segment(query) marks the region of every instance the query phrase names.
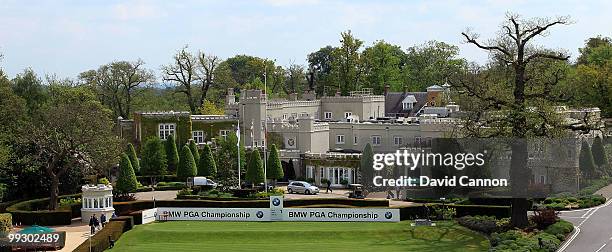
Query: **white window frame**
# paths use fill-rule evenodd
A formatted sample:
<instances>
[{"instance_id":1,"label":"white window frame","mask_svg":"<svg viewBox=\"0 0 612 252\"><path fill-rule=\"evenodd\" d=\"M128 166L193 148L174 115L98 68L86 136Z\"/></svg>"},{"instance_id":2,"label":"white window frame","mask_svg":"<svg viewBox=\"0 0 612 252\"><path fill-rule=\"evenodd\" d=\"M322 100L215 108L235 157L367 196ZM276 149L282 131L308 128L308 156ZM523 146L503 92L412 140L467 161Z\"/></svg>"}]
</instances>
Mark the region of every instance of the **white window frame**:
<instances>
[{"instance_id":1,"label":"white window frame","mask_svg":"<svg viewBox=\"0 0 612 252\"><path fill-rule=\"evenodd\" d=\"M228 140L227 139L228 134L229 136L230 130L220 130L219 132L219 136L223 137L224 140Z\"/></svg>"},{"instance_id":2,"label":"white window frame","mask_svg":"<svg viewBox=\"0 0 612 252\"><path fill-rule=\"evenodd\" d=\"M341 134L337 135L336 136L336 144L345 144L345 135Z\"/></svg>"},{"instance_id":3,"label":"white window frame","mask_svg":"<svg viewBox=\"0 0 612 252\"><path fill-rule=\"evenodd\" d=\"M324 112L324 119L332 119L333 117L333 113L329 111L325 111L327 112Z\"/></svg>"},{"instance_id":4,"label":"white window frame","mask_svg":"<svg viewBox=\"0 0 612 252\"><path fill-rule=\"evenodd\" d=\"M204 131L198 130L194 131L192 131L192 138L196 144L203 144L205 141Z\"/></svg>"},{"instance_id":5,"label":"white window frame","mask_svg":"<svg viewBox=\"0 0 612 252\"><path fill-rule=\"evenodd\" d=\"M372 135L371 140L372 138L372 145L375 146L380 146L382 142L382 137L379 135Z\"/></svg>"},{"instance_id":6,"label":"white window frame","mask_svg":"<svg viewBox=\"0 0 612 252\"><path fill-rule=\"evenodd\" d=\"M401 146L403 143L403 137L401 136L395 136L393 137L394 143L394 145L397 146Z\"/></svg>"},{"instance_id":7,"label":"white window frame","mask_svg":"<svg viewBox=\"0 0 612 252\"><path fill-rule=\"evenodd\" d=\"M348 117L352 116L352 112L348 111L344 113L344 118L348 118Z\"/></svg>"},{"instance_id":8,"label":"white window frame","mask_svg":"<svg viewBox=\"0 0 612 252\"><path fill-rule=\"evenodd\" d=\"M176 136L176 124L174 123L161 123L159 124L158 125L158 135L161 140L167 140L168 137L171 133L175 138Z\"/></svg>"},{"instance_id":9,"label":"white window frame","mask_svg":"<svg viewBox=\"0 0 612 252\"><path fill-rule=\"evenodd\" d=\"M283 114L282 117L283 120L287 120L288 118L288 114Z\"/></svg>"}]
</instances>

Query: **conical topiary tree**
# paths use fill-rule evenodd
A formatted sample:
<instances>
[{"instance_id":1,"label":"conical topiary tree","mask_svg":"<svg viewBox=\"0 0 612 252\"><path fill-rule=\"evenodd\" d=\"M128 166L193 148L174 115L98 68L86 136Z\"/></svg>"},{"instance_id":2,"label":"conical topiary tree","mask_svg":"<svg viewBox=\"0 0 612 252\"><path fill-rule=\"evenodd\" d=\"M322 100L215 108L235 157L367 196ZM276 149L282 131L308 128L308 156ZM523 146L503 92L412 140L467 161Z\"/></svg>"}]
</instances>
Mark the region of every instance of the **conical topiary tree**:
<instances>
[{"instance_id":1,"label":"conical topiary tree","mask_svg":"<svg viewBox=\"0 0 612 252\"><path fill-rule=\"evenodd\" d=\"M191 151L188 145L184 145L181 151L181 154L179 160L179 164L177 170L177 177L182 180L184 181L185 180L189 177L194 177L197 173L197 168Z\"/></svg>"},{"instance_id":2,"label":"conical topiary tree","mask_svg":"<svg viewBox=\"0 0 612 252\"><path fill-rule=\"evenodd\" d=\"M196 166L198 166L200 161L200 156L198 147L195 141L191 140L189 142L189 147L192 153L194 160L196 164Z\"/></svg>"},{"instance_id":3,"label":"conical topiary tree","mask_svg":"<svg viewBox=\"0 0 612 252\"><path fill-rule=\"evenodd\" d=\"M146 142L144 146L143 150L141 154L141 174L147 176L151 176L151 184L154 184L154 177L165 175L167 170L167 164L166 153L162 141L157 137L150 137Z\"/></svg>"},{"instance_id":4,"label":"conical topiary tree","mask_svg":"<svg viewBox=\"0 0 612 252\"><path fill-rule=\"evenodd\" d=\"M283 167L282 167L277 148L275 144L272 144L270 150L270 151L267 162L267 168L266 175L268 179L272 179L274 181L274 185L276 185L276 181L283 178L284 176Z\"/></svg>"},{"instance_id":5,"label":"conical topiary tree","mask_svg":"<svg viewBox=\"0 0 612 252\"><path fill-rule=\"evenodd\" d=\"M360 165L361 183L367 188L369 189L372 185L372 181L374 176L373 161L373 150L369 142L365 147L363 151L360 163Z\"/></svg>"},{"instance_id":6,"label":"conical topiary tree","mask_svg":"<svg viewBox=\"0 0 612 252\"><path fill-rule=\"evenodd\" d=\"M130 160L132 166L136 174L140 172L140 162L138 158L134 147L132 144L133 143L128 143L127 148L127 154Z\"/></svg>"},{"instance_id":7,"label":"conical topiary tree","mask_svg":"<svg viewBox=\"0 0 612 252\"><path fill-rule=\"evenodd\" d=\"M177 171L177 167L179 163L180 159L178 151L174 137L171 133L165 142L165 150L167 158L168 171L171 173L175 173Z\"/></svg>"},{"instance_id":8,"label":"conical topiary tree","mask_svg":"<svg viewBox=\"0 0 612 252\"><path fill-rule=\"evenodd\" d=\"M198 168L198 176L212 177L214 178L217 174L217 170L216 163L213 156L211 149L209 145L205 145L200 160Z\"/></svg>"},{"instance_id":9,"label":"conical topiary tree","mask_svg":"<svg viewBox=\"0 0 612 252\"><path fill-rule=\"evenodd\" d=\"M583 141L582 144L579 156L579 168L583 175L585 179L591 179L595 178L596 172L596 167L591 150L590 146L589 145L586 141Z\"/></svg>"},{"instance_id":10,"label":"conical topiary tree","mask_svg":"<svg viewBox=\"0 0 612 252\"><path fill-rule=\"evenodd\" d=\"M247 181L251 182L254 186L257 184L264 182L264 170L263 163L258 150L256 147L251 153L247 164L246 179Z\"/></svg>"},{"instance_id":11,"label":"conical topiary tree","mask_svg":"<svg viewBox=\"0 0 612 252\"><path fill-rule=\"evenodd\" d=\"M124 154L121 154L120 164L119 166L118 177L115 190L121 194L127 194L135 191L138 185L135 173L128 155Z\"/></svg>"},{"instance_id":12,"label":"conical topiary tree","mask_svg":"<svg viewBox=\"0 0 612 252\"><path fill-rule=\"evenodd\" d=\"M609 164L605 151L603 142L601 138L602 137L596 137L593 142L592 149L592 153L594 160L595 164L599 167L599 170L604 174L609 172Z\"/></svg>"}]
</instances>

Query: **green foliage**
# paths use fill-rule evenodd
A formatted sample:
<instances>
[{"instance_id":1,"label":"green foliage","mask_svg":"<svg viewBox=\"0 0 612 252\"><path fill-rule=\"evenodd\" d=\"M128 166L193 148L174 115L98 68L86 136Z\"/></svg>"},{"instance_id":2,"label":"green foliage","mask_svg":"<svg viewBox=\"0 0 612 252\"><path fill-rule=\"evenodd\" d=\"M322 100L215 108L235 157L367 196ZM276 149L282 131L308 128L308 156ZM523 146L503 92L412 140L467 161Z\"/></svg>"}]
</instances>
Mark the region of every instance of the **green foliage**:
<instances>
[{"instance_id":1,"label":"green foliage","mask_svg":"<svg viewBox=\"0 0 612 252\"><path fill-rule=\"evenodd\" d=\"M111 184L109 180L105 177L102 178L101 177L98 181L98 184L110 185Z\"/></svg>"},{"instance_id":2,"label":"green foliage","mask_svg":"<svg viewBox=\"0 0 612 252\"><path fill-rule=\"evenodd\" d=\"M603 142L601 138L602 137L596 137L593 142L592 149L591 149L595 164L599 167L599 171L604 174L608 172L609 170L609 164L607 156L605 150Z\"/></svg>"},{"instance_id":3,"label":"green foliage","mask_svg":"<svg viewBox=\"0 0 612 252\"><path fill-rule=\"evenodd\" d=\"M431 213L433 217L439 220L450 220L454 218L457 214L457 210L453 207L449 207L448 205L431 205L430 207L432 211Z\"/></svg>"},{"instance_id":4,"label":"green foliage","mask_svg":"<svg viewBox=\"0 0 612 252\"><path fill-rule=\"evenodd\" d=\"M506 218L498 219L493 216L463 216L465 217L458 218L457 221L459 224L473 230L487 234L490 234L496 232L502 232L507 231L510 227L510 219Z\"/></svg>"},{"instance_id":5,"label":"green foliage","mask_svg":"<svg viewBox=\"0 0 612 252\"><path fill-rule=\"evenodd\" d=\"M166 174L167 163L166 154L163 143L158 137L150 137L146 142L144 146L143 150L141 154L141 174L148 176L161 176Z\"/></svg>"},{"instance_id":6,"label":"green foliage","mask_svg":"<svg viewBox=\"0 0 612 252\"><path fill-rule=\"evenodd\" d=\"M215 103L208 100L205 100L203 104L200 108L200 114L207 115L223 115L226 113L225 112L224 108L216 105Z\"/></svg>"},{"instance_id":7,"label":"green foliage","mask_svg":"<svg viewBox=\"0 0 612 252\"><path fill-rule=\"evenodd\" d=\"M6 234L12 231L12 215L9 213L0 213L0 238L3 237L5 237Z\"/></svg>"},{"instance_id":8,"label":"green foliage","mask_svg":"<svg viewBox=\"0 0 612 252\"><path fill-rule=\"evenodd\" d=\"M32 69L28 68L29 69L25 69L23 73L17 75L12 81L12 88L14 93L19 96L25 100L27 109L29 114L32 115L38 112L38 109L42 107L45 103L49 95L42 84L42 81L36 74Z\"/></svg>"},{"instance_id":9,"label":"green foliage","mask_svg":"<svg viewBox=\"0 0 612 252\"><path fill-rule=\"evenodd\" d=\"M275 180L282 179L284 176L283 170L276 145L272 144L269 151L270 151L267 162L267 168L266 175L268 179L273 179Z\"/></svg>"},{"instance_id":10,"label":"green foliage","mask_svg":"<svg viewBox=\"0 0 612 252\"><path fill-rule=\"evenodd\" d=\"M362 56L364 67L365 81L364 86L366 87L373 88L375 94L383 94L385 85L389 85L391 89L399 91L402 90L402 69L404 65L404 61L406 56L401 47L387 43L383 40L375 42L372 46L368 47L363 51Z\"/></svg>"},{"instance_id":11,"label":"green foliage","mask_svg":"<svg viewBox=\"0 0 612 252\"><path fill-rule=\"evenodd\" d=\"M551 225L555 223L559 220L558 213L556 210L547 208L545 209L541 209L534 211L532 216L530 216L530 220L541 230L542 230Z\"/></svg>"},{"instance_id":12,"label":"green foliage","mask_svg":"<svg viewBox=\"0 0 612 252\"><path fill-rule=\"evenodd\" d=\"M465 64L465 60L458 58L459 52L459 48L456 46L437 41L428 41L427 43L420 45L409 47L406 54L404 75L405 81L409 86L411 90L420 91L424 91L429 86L433 84L438 84L445 83L447 78L462 69Z\"/></svg>"},{"instance_id":13,"label":"green foliage","mask_svg":"<svg viewBox=\"0 0 612 252\"><path fill-rule=\"evenodd\" d=\"M136 173L139 173L140 171L140 161L137 156L134 146L133 147L132 143L128 143L126 151L131 163L133 168Z\"/></svg>"},{"instance_id":14,"label":"green foliage","mask_svg":"<svg viewBox=\"0 0 612 252\"><path fill-rule=\"evenodd\" d=\"M259 150L256 148L251 152L249 156L249 160L247 166L246 176L246 180L254 184L256 184L264 182L264 169L263 162L260 155Z\"/></svg>"},{"instance_id":15,"label":"green foliage","mask_svg":"<svg viewBox=\"0 0 612 252\"><path fill-rule=\"evenodd\" d=\"M138 184L134 170L132 166L129 158L126 154L122 154L121 157L119 167L119 172L117 180L115 189L117 193L123 194L127 194L133 192L138 188Z\"/></svg>"},{"instance_id":16,"label":"green foliage","mask_svg":"<svg viewBox=\"0 0 612 252\"><path fill-rule=\"evenodd\" d=\"M217 168L216 163L209 145L205 145L203 150L198 169L198 176L202 176L206 177L215 178L217 175Z\"/></svg>"},{"instance_id":17,"label":"green foliage","mask_svg":"<svg viewBox=\"0 0 612 252\"><path fill-rule=\"evenodd\" d=\"M555 197L551 197L547 198L542 202L542 206L546 208L550 208L556 210L566 210L577 209L588 208L596 206L603 204L606 200L604 196L598 195L588 195L584 196L579 196L575 197L571 196Z\"/></svg>"},{"instance_id":18,"label":"green foliage","mask_svg":"<svg viewBox=\"0 0 612 252\"><path fill-rule=\"evenodd\" d=\"M188 145L184 145L181 151L181 154L179 164L177 171L177 177L181 180L185 180L189 177L194 177L197 173L197 169L194 158L190 149Z\"/></svg>"},{"instance_id":19,"label":"green foliage","mask_svg":"<svg viewBox=\"0 0 612 252\"><path fill-rule=\"evenodd\" d=\"M176 141L173 134L169 135L164 143L165 145L165 151L167 160L168 172L172 173L176 172L180 161L180 159L176 143Z\"/></svg>"},{"instance_id":20,"label":"green foliage","mask_svg":"<svg viewBox=\"0 0 612 252\"><path fill-rule=\"evenodd\" d=\"M177 196L179 196L192 195L193 193L194 192L190 189L188 188L185 188L181 189L178 193L177 191Z\"/></svg>"},{"instance_id":21,"label":"green foliage","mask_svg":"<svg viewBox=\"0 0 612 252\"><path fill-rule=\"evenodd\" d=\"M59 205L60 208L70 207L71 205L80 204L81 204L81 198L79 197L66 197L64 198L60 198Z\"/></svg>"},{"instance_id":22,"label":"green foliage","mask_svg":"<svg viewBox=\"0 0 612 252\"><path fill-rule=\"evenodd\" d=\"M371 187L374 176L373 161L374 163L373 155L374 155L372 147L369 142L365 147L362 153L362 155L360 163L361 183L367 188Z\"/></svg>"},{"instance_id":23,"label":"green foliage","mask_svg":"<svg viewBox=\"0 0 612 252\"><path fill-rule=\"evenodd\" d=\"M197 167L200 161L200 156L199 149L195 141L191 140L189 142L189 147L192 153L192 155L196 164L196 168Z\"/></svg>"},{"instance_id":24,"label":"green foliage","mask_svg":"<svg viewBox=\"0 0 612 252\"><path fill-rule=\"evenodd\" d=\"M560 234L562 238L563 237L573 231L574 227L573 224L567 221L563 220L559 220L559 221L547 227L544 231L545 232L552 235L557 236L558 238Z\"/></svg>"},{"instance_id":25,"label":"green foliage","mask_svg":"<svg viewBox=\"0 0 612 252\"><path fill-rule=\"evenodd\" d=\"M589 144L585 141L583 141L581 147L579 157L579 167L581 172L585 178L590 179L596 178L596 167L592 153Z\"/></svg>"},{"instance_id":26,"label":"green foliage","mask_svg":"<svg viewBox=\"0 0 612 252\"><path fill-rule=\"evenodd\" d=\"M561 241L555 236L545 232L531 233L526 233L516 230L512 230L502 233L493 233L491 236L491 243L492 247L489 251L500 252L526 251L533 252L553 252L557 250L561 243ZM540 247L538 239L542 240L543 247L541 249Z\"/></svg>"},{"instance_id":27,"label":"green foliage","mask_svg":"<svg viewBox=\"0 0 612 252\"><path fill-rule=\"evenodd\" d=\"M238 140L234 132L230 132L226 139L221 138L218 144L216 155L217 167L218 169L216 178L222 190L227 190L229 187L237 185L237 170L238 164L237 160L238 156L238 148L237 146ZM244 145L240 142L240 172L243 173L246 162Z\"/></svg>"},{"instance_id":28,"label":"green foliage","mask_svg":"<svg viewBox=\"0 0 612 252\"><path fill-rule=\"evenodd\" d=\"M600 189L612 183L612 177L604 177L602 178L589 181L588 182L588 186L585 187L581 189L578 193L578 195L582 196L586 196L591 195L595 193Z\"/></svg>"}]
</instances>

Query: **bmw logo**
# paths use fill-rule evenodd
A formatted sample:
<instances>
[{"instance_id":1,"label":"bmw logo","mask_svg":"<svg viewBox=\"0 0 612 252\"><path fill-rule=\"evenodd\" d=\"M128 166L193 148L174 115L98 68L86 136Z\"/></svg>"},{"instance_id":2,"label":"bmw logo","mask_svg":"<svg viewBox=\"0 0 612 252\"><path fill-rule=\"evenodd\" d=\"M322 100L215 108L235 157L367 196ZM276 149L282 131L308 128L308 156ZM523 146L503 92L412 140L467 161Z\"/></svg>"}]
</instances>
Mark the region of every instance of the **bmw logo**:
<instances>
[{"instance_id":1,"label":"bmw logo","mask_svg":"<svg viewBox=\"0 0 612 252\"><path fill-rule=\"evenodd\" d=\"M258 211L256 214L257 217L259 218L263 218L264 214L263 211Z\"/></svg>"},{"instance_id":2,"label":"bmw logo","mask_svg":"<svg viewBox=\"0 0 612 252\"><path fill-rule=\"evenodd\" d=\"M274 206L279 206L281 202L280 201L278 198L274 198L272 202Z\"/></svg>"},{"instance_id":3,"label":"bmw logo","mask_svg":"<svg viewBox=\"0 0 612 252\"><path fill-rule=\"evenodd\" d=\"M386 212L385 214L385 218L387 219L391 219L393 216L394 215L390 212Z\"/></svg>"}]
</instances>

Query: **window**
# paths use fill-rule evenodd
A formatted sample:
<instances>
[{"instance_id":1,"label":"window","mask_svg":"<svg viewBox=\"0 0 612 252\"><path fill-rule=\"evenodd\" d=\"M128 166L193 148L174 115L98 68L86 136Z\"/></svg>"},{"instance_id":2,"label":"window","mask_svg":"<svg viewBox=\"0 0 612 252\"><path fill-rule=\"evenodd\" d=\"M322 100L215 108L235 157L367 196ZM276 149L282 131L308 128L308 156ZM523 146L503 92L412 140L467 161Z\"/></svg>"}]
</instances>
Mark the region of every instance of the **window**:
<instances>
[{"instance_id":1,"label":"window","mask_svg":"<svg viewBox=\"0 0 612 252\"><path fill-rule=\"evenodd\" d=\"M176 126L175 124L159 124L159 138L163 140L165 140L167 139L169 135L171 135L175 136L175 132Z\"/></svg>"},{"instance_id":2,"label":"window","mask_svg":"<svg viewBox=\"0 0 612 252\"><path fill-rule=\"evenodd\" d=\"M220 134L218 134L226 140L228 135L229 135L229 130L220 130Z\"/></svg>"},{"instance_id":3,"label":"window","mask_svg":"<svg viewBox=\"0 0 612 252\"><path fill-rule=\"evenodd\" d=\"M313 166L307 166L306 169L306 177L309 178L315 178L315 174L314 172L315 170Z\"/></svg>"},{"instance_id":4,"label":"window","mask_svg":"<svg viewBox=\"0 0 612 252\"><path fill-rule=\"evenodd\" d=\"M397 146L401 146L403 143L403 138L400 136L394 136L394 145Z\"/></svg>"},{"instance_id":5,"label":"window","mask_svg":"<svg viewBox=\"0 0 612 252\"><path fill-rule=\"evenodd\" d=\"M332 119L332 112L324 112L324 119Z\"/></svg>"},{"instance_id":6,"label":"window","mask_svg":"<svg viewBox=\"0 0 612 252\"><path fill-rule=\"evenodd\" d=\"M336 144L344 144L345 142L345 136L343 135L337 135L336 138Z\"/></svg>"},{"instance_id":7,"label":"window","mask_svg":"<svg viewBox=\"0 0 612 252\"><path fill-rule=\"evenodd\" d=\"M204 132L202 131L192 131L192 138L196 144L200 144L204 143Z\"/></svg>"},{"instance_id":8,"label":"window","mask_svg":"<svg viewBox=\"0 0 612 252\"><path fill-rule=\"evenodd\" d=\"M402 103L403 109L404 110L409 110L413 108L413 104L409 102L404 102Z\"/></svg>"},{"instance_id":9,"label":"window","mask_svg":"<svg viewBox=\"0 0 612 252\"><path fill-rule=\"evenodd\" d=\"M544 175L541 175L540 178L540 184L545 184L546 180Z\"/></svg>"},{"instance_id":10,"label":"window","mask_svg":"<svg viewBox=\"0 0 612 252\"><path fill-rule=\"evenodd\" d=\"M373 136L372 137L372 144L375 146L377 146L381 145L381 136L375 135Z\"/></svg>"},{"instance_id":11,"label":"window","mask_svg":"<svg viewBox=\"0 0 612 252\"><path fill-rule=\"evenodd\" d=\"M348 117L352 116L352 112L345 112L344 114L344 118L348 118Z\"/></svg>"},{"instance_id":12,"label":"window","mask_svg":"<svg viewBox=\"0 0 612 252\"><path fill-rule=\"evenodd\" d=\"M354 139L353 144L356 145L358 144L358 140L357 136L354 136L354 137L353 141Z\"/></svg>"},{"instance_id":13,"label":"window","mask_svg":"<svg viewBox=\"0 0 612 252\"><path fill-rule=\"evenodd\" d=\"M283 114L282 117L283 120L287 120L288 118L288 114Z\"/></svg>"},{"instance_id":14,"label":"window","mask_svg":"<svg viewBox=\"0 0 612 252\"><path fill-rule=\"evenodd\" d=\"M414 142L414 146L416 147L420 147L421 145L421 137L415 137Z\"/></svg>"}]
</instances>

